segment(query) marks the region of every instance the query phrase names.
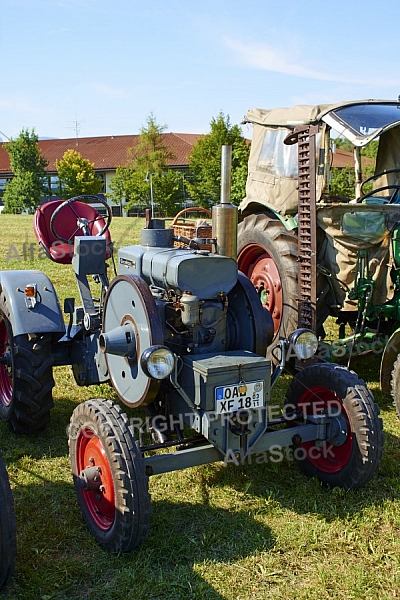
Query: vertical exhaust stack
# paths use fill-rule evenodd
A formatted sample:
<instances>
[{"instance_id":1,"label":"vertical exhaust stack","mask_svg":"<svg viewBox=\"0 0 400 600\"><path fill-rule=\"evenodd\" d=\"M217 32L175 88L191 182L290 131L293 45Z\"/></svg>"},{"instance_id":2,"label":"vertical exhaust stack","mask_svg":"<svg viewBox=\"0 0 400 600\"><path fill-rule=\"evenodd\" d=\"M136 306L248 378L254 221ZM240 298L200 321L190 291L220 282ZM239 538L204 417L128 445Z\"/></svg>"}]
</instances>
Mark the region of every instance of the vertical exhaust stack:
<instances>
[{"instance_id":1,"label":"vertical exhaust stack","mask_svg":"<svg viewBox=\"0 0 400 600\"><path fill-rule=\"evenodd\" d=\"M230 203L231 178L232 146L228 145L222 146L221 163L221 197L219 205L213 206L212 213L212 220L213 226L212 237L216 239L216 254L227 256L236 259L237 255L237 234L238 208Z\"/></svg>"}]
</instances>

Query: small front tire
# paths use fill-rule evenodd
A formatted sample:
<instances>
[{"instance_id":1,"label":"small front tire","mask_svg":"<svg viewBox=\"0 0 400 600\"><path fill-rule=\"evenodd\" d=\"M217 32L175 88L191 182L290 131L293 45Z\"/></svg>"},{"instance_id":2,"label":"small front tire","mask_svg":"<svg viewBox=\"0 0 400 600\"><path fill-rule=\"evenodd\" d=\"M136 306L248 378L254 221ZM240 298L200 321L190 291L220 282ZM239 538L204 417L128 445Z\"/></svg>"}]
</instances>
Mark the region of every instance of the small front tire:
<instances>
[{"instance_id":1,"label":"small front tire","mask_svg":"<svg viewBox=\"0 0 400 600\"><path fill-rule=\"evenodd\" d=\"M119 406L108 400L92 399L77 406L71 417L69 432L69 455L77 499L86 525L99 544L106 550L113 553L131 551L143 542L148 533L150 520L150 496L148 492L148 478L145 473L144 462L125 415Z\"/></svg>"},{"instance_id":2,"label":"small front tire","mask_svg":"<svg viewBox=\"0 0 400 600\"><path fill-rule=\"evenodd\" d=\"M383 448L383 427L382 420L379 416L379 409L364 382L353 372L342 366L324 363L311 366L298 373L293 379L287 391L285 402L285 411L289 419L295 421L307 419L307 415L330 414L335 415L340 426L335 438L327 439L322 446L313 441L304 443L294 448L294 454L300 468L307 476L316 477L328 488L341 487L348 490L362 487L375 475L380 465Z\"/></svg>"}]
</instances>

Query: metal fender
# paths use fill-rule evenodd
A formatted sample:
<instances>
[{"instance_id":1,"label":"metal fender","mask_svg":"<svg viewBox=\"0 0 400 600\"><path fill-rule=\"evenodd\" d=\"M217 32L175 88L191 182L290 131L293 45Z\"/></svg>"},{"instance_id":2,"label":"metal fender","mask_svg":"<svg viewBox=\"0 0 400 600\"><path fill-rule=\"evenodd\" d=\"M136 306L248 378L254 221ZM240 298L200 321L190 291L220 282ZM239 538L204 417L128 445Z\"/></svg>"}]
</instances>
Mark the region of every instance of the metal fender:
<instances>
[{"instance_id":1,"label":"metal fender","mask_svg":"<svg viewBox=\"0 0 400 600\"><path fill-rule=\"evenodd\" d=\"M380 383L382 391L390 391L391 374L395 360L400 352L400 327L392 334L387 343L384 349L381 361L380 372Z\"/></svg>"},{"instance_id":2,"label":"metal fender","mask_svg":"<svg viewBox=\"0 0 400 600\"><path fill-rule=\"evenodd\" d=\"M65 333L65 325L59 301L55 290L51 282L43 272L36 270L19 270L17 271L6 271L0 272L0 300L5 314L10 321L14 335L33 333ZM36 283L36 296L34 300L27 297L25 293L25 287Z\"/></svg>"}]
</instances>

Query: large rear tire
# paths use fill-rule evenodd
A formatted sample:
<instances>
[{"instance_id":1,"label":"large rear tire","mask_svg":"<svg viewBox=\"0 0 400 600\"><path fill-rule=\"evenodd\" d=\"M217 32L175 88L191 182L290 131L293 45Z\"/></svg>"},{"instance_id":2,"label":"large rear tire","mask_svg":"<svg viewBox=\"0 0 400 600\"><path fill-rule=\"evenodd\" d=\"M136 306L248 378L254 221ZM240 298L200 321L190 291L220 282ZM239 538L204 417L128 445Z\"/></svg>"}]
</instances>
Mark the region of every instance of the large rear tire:
<instances>
[{"instance_id":1,"label":"large rear tire","mask_svg":"<svg viewBox=\"0 0 400 600\"><path fill-rule=\"evenodd\" d=\"M50 420L50 412L53 405L52 390L55 385L52 372L53 360L51 353L51 337L47 333L35 336L22 335L14 336L8 306L3 296L0 296L0 357L3 361L0 365L0 418L8 423L9 428L16 433L30 434L43 430Z\"/></svg>"},{"instance_id":2,"label":"large rear tire","mask_svg":"<svg viewBox=\"0 0 400 600\"><path fill-rule=\"evenodd\" d=\"M355 373L342 366L329 363L312 365L298 373L293 379L287 391L285 401L285 412L290 420L304 422L306 415L329 414L335 417L331 431L331 436L322 446L313 441L303 443L294 449L294 454L300 468L307 476L316 477L328 488L341 487L348 490L364 486L376 473L380 465L383 448L383 426L378 407L375 403L371 393Z\"/></svg>"},{"instance_id":3,"label":"large rear tire","mask_svg":"<svg viewBox=\"0 0 400 600\"><path fill-rule=\"evenodd\" d=\"M134 438L126 416L119 406L108 400L92 399L77 406L71 417L69 432L69 453L76 494L83 518L90 532L105 550L114 553L131 551L143 542L148 533L150 520L150 496L148 492L148 478L145 472L144 461Z\"/></svg>"},{"instance_id":4,"label":"large rear tire","mask_svg":"<svg viewBox=\"0 0 400 600\"><path fill-rule=\"evenodd\" d=\"M297 238L296 234L287 230L280 221L271 218L265 214L254 214L246 217L238 226L238 268L250 279L258 293L262 304L271 314L274 325L274 336L266 354L270 355L280 337L287 337L297 326L298 321L297 302L298 291L297 280L298 265L297 260Z\"/></svg>"},{"instance_id":5,"label":"large rear tire","mask_svg":"<svg viewBox=\"0 0 400 600\"><path fill-rule=\"evenodd\" d=\"M1 454L0 457L0 589L4 588L9 582L14 572L16 555L16 522L14 510L14 505L7 472Z\"/></svg>"}]
</instances>

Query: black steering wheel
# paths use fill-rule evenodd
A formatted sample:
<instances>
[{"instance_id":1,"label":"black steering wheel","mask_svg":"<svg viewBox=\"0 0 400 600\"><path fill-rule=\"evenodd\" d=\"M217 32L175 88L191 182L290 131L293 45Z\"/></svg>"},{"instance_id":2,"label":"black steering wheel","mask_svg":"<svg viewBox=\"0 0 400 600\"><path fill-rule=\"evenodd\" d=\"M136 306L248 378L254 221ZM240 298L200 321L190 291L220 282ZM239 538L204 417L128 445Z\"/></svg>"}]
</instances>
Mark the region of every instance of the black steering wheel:
<instances>
[{"instance_id":1,"label":"black steering wheel","mask_svg":"<svg viewBox=\"0 0 400 600\"><path fill-rule=\"evenodd\" d=\"M375 197L377 193L387 190L394 190L390 194L389 200L385 200L385 203L390 204L394 204L398 202L396 202L400 197L400 185L394 184L390 185L383 186L372 191L360 197L356 202L361 203L366 199L371 197Z\"/></svg>"},{"instance_id":2,"label":"black steering wheel","mask_svg":"<svg viewBox=\"0 0 400 600\"><path fill-rule=\"evenodd\" d=\"M71 244L75 236L79 231L83 231L84 235L90 235L101 236L106 232L110 225L112 218L112 213L111 208L107 202L98 196L92 195L81 195L69 199L61 203L55 210L50 219L50 229L52 234L59 240L65 243ZM71 211L76 219L76 227L68 238L64 237L56 230L55 223L66 207ZM99 213L91 206L93 213L91 216L86 209L82 212L82 207L78 205L74 206L78 201L81 205L84 204L88 208L86 201L96 202L102 204L105 208L107 213L105 217ZM104 225L93 235L93 227L89 226L104 220ZM64 224L69 219L64 216ZM97 215L93 217L94 213Z\"/></svg>"},{"instance_id":3,"label":"black steering wheel","mask_svg":"<svg viewBox=\"0 0 400 600\"><path fill-rule=\"evenodd\" d=\"M382 176L392 173L400 173L400 168L396 168L388 170L376 173L373 175L364 180L361 185L361 193L366 196L368 195L368 194L364 192L364 186L368 183L372 182L378 179Z\"/></svg>"}]
</instances>

